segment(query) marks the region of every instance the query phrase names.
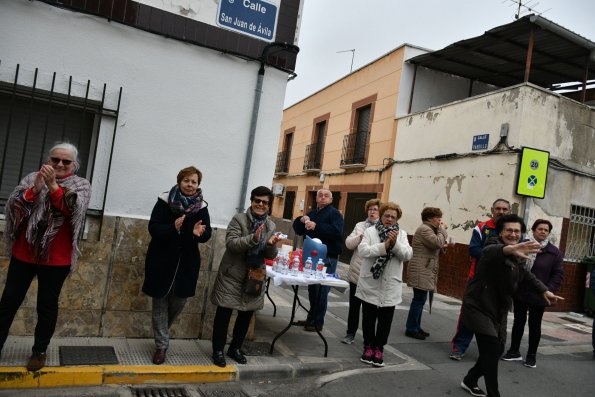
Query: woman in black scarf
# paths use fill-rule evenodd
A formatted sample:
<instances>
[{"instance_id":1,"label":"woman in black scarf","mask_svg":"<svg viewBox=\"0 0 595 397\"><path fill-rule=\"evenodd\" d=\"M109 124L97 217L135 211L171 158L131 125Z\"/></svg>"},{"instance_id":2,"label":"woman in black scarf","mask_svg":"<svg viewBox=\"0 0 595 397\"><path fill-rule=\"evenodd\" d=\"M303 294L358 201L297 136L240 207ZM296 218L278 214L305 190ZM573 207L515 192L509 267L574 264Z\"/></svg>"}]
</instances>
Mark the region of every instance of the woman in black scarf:
<instances>
[{"instance_id":1,"label":"woman in black scarf","mask_svg":"<svg viewBox=\"0 0 595 397\"><path fill-rule=\"evenodd\" d=\"M194 297L201 263L198 243L206 243L211 238L211 228L207 202L203 200L202 192L199 187L203 174L196 168L191 166L183 169L178 173L177 182L169 191L160 195L153 209L149 223L149 232L152 238L147 251L145 267L145 280L142 288L143 292L152 297L152 322L156 347L152 363L159 365L165 361L169 340L169 328L183 308L188 297Z\"/></svg>"},{"instance_id":2,"label":"woman in black scarf","mask_svg":"<svg viewBox=\"0 0 595 397\"><path fill-rule=\"evenodd\" d=\"M274 259L277 254L276 244L280 239L279 235L275 233L275 225L268 217L269 210L273 197L271 190L263 185L252 190L250 199L252 204L245 213L236 214L229 223L226 235L226 250L221 261L211 297L212 303L217 306L213 327L212 343L213 351L212 359L214 364L221 367L226 367L226 362L223 352L227 337L228 327L233 309L237 310L237 316L234 326L232 340L226 354L235 361L244 365L247 361L241 349L245 337L254 311L262 308L264 304L264 288L254 291L248 291L245 287L247 276L250 269L265 269L264 259Z\"/></svg>"}]
</instances>

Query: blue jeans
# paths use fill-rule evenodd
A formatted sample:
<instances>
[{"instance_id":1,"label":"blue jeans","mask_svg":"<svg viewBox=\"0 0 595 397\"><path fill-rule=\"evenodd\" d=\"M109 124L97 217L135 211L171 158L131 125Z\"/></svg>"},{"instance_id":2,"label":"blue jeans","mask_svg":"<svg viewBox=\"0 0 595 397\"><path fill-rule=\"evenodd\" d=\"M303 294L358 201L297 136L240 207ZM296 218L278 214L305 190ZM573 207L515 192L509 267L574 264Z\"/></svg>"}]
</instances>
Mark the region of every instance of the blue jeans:
<instances>
[{"instance_id":1,"label":"blue jeans","mask_svg":"<svg viewBox=\"0 0 595 397\"><path fill-rule=\"evenodd\" d=\"M427 299L428 291L413 288L413 292L414 292L409 311L406 324L406 331L409 333L416 333L420 332L421 328L421 319L423 311L423 308Z\"/></svg>"},{"instance_id":2,"label":"blue jeans","mask_svg":"<svg viewBox=\"0 0 595 397\"><path fill-rule=\"evenodd\" d=\"M455 335L452 340L452 351L457 353L464 354L468 348L472 340L474 335L473 331L470 330L464 326L461 322L460 315L459 320L457 325L458 327Z\"/></svg>"},{"instance_id":3,"label":"blue jeans","mask_svg":"<svg viewBox=\"0 0 595 397\"><path fill-rule=\"evenodd\" d=\"M308 324L322 327L324 323L324 318L327 310L328 294L330 290L330 287L317 285L308 285L308 294L310 305L310 310L307 317ZM328 269L327 274L335 273L337 265L337 258L327 258L327 262L325 265ZM320 290L320 297L318 301L319 291Z\"/></svg>"}]
</instances>

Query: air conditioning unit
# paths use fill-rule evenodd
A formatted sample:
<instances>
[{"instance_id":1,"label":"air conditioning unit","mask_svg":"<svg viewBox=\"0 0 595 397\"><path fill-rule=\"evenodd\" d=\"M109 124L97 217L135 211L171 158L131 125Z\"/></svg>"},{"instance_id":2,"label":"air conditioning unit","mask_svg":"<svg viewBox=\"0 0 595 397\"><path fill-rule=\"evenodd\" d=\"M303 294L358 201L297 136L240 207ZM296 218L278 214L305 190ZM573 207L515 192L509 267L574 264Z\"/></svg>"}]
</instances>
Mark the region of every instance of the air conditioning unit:
<instances>
[{"instance_id":1,"label":"air conditioning unit","mask_svg":"<svg viewBox=\"0 0 595 397\"><path fill-rule=\"evenodd\" d=\"M284 185L280 183L277 183L273 185L273 192L274 196L283 196L284 191L285 187Z\"/></svg>"}]
</instances>

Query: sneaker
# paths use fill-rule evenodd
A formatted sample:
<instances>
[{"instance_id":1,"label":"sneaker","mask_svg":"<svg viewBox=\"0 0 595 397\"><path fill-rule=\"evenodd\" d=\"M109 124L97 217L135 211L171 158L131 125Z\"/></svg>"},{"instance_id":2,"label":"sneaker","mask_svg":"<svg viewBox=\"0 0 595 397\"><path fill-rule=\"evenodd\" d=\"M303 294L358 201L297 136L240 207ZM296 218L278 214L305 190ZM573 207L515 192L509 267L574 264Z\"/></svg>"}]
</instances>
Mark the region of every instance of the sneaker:
<instances>
[{"instance_id":1,"label":"sneaker","mask_svg":"<svg viewBox=\"0 0 595 397\"><path fill-rule=\"evenodd\" d=\"M347 334L342 340L341 342L345 344L352 344L354 341L355 335L351 334Z\"/></svg>"},{"instance_id":2,"label":"sneaker","mask_svg":"<svg viewBox=\"0 0 595 397\"><path fill-rule=\"evenodd\" d=\"M460 361L464 357L464 353L460 353L460 352L453 351L449 356L449 357L451 360Z\"/></svg>"},{"instance_id":3,"label":"sneaker","mask_svg":"<svg viewBox=\"0 0 595 397\"><path fill-rule=\"evenodd\" d=\"M472 395L478 397L486 397L486 393L476 385L472 386L473 385L468 385L464 379L461 383L461 387Z\"/></svg>"},{"instance_id":4,"label":"sneaker","mask_svg":"<svg viewBox=\"0 0 595 397\"><path fill-rule=\"evenodd\" d=\"M372 361L374 354L374 350L370 347L372 346L364 346L364 351L360 359L361 362L368 364L372 364L374 362Z\"/></svg>"},{"instance_id":5,"label":"sneaker","mask_svg":"<svg viewBox=\"0 0 595 397\"><path fill-rule=\"evenodd\" d=\"M524 364L527 367L532 368L536 368L536 356L533 354L527 354Z\"/></svg>"},{"instance_id":6,"label":"sneaker","mask_svg":"<svg viewBox=\"0 0 595 397\"><path fill-rule=\"evenodd\" d=\"M522 359L522 355L518 351L516 352L508 350L501 358L501 360L508 361L521 361Z\"/></svg>"},{"instance_id":7,"label":"sneaker","mask_svg":"<svg viewBox=\"0 0 595 397\"><path fill-rule=\"evenodd\" d=\"M382 351L378 348L377 347L374 351L374 354L372 358L372 362L373 366L378 367L382 367L384 366L383 357L383 351Z\"/></svg>"}]
</instances>

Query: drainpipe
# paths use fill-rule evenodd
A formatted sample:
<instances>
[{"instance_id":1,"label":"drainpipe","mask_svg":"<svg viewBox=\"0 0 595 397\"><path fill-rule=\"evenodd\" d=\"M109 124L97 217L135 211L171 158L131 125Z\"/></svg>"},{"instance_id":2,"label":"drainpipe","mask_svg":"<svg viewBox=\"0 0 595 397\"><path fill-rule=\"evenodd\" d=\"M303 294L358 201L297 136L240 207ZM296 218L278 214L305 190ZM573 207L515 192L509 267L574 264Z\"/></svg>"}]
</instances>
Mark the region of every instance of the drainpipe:
<instances>
[{"instance_id":1,"label":"drainpipe","mask_svg":"<svg viewBox=\"0 0 595 397\"><path fill-rule=\"evenodd\" d=\"M300 48L292 44L281 42L273 42L264 47L260 57L260 67L258 73L251 120L249 133L249 137L246 154L242 183L237 212L241 213L245 211L244 206L245 202L250 171L257 125L264 77L267 58L271 55L269 52L272 48L278 48L274 53L285 51L297 54Z\"/></svg>"}]
</instances>

